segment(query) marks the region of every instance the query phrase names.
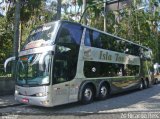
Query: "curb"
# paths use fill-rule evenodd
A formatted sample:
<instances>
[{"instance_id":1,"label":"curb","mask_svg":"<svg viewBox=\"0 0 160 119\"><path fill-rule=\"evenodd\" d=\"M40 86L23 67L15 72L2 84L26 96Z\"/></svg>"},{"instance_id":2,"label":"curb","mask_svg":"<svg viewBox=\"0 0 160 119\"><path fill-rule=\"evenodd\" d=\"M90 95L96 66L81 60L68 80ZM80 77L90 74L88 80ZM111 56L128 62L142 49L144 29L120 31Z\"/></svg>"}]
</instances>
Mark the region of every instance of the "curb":
<instances>
[{"instance_id":1,"label":"curb","mask_svg":"<svg viewBox=\"0 0 160 119\"><path fill-rule=\"evenodd\" d=\"M0 109L5 108L18 106L25 105L23 104L13 104L9 105L6 105L0 106Z\"/></svg>"}]
</instances>

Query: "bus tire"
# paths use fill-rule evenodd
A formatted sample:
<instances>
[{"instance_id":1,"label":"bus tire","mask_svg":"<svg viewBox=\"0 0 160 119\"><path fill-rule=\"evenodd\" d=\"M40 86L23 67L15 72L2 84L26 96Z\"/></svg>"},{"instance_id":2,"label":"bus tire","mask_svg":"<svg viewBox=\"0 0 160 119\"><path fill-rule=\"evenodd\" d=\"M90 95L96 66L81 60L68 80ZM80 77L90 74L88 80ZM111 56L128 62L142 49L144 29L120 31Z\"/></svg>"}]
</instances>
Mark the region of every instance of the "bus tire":
<instances>
[{"instance_id":1,"label":"bus tire","mask_svg":"<svg viewBox=\"0 0 160 119\"><path fill-rule=\"evenodd\" d=\"M109 94L109 89L105 83L104 83L100 85L99 92L98 99L103 100L107 98Z\"/></svg>"},{"instance_id":2,"label":"bus tire","mask_svg":"<svg viewBox=\"0 0 160 119\"><path fill-rule=\"evenodd\" d=\"M146 82L146 88L149 88L150 87L149 80L147 77Z\"/></svg>"},{"instance_id":3,"label":"bus tire","mask_svg":"<svg viewBox=\"0 0 160 119\"><path fill-rule=\"evenodd\" d=\"M155 82L154 83L155 85L158 84L158 80L159 79L155 78Z\"/></svg>"},{"instance_id":4,"label":"bus tire","mask_svg":"<svg viewBox=\"0 0 160 119\"><path fill-rule=\"evenodd\" d=\"M82 104L88 104L92 102L93 101L93 97L94 95L92 86L88 85L87 85L83 88L82 92L82 96L81 101Z\"/></svg>"},{"instance_id":5,"label":"bus tire","mask_svg":"<svg viewBox=\"0 0 160 119\"><path fill-rule=\"evenodd\" d=\"M139 89L142 90L144 89L144 81L142 79L140 82Z\"/></svg>"},{"instance_id":6,"label":"bus tire","mask_svg":"<svg viewBox=\"0 0 160 119\"><path fill-rule=\"evenodd\" d=\"M148 86L148 84L146 78L145 80L143 80L144 85L143 87L145 90Z\"/></svg>"}]
</instances>

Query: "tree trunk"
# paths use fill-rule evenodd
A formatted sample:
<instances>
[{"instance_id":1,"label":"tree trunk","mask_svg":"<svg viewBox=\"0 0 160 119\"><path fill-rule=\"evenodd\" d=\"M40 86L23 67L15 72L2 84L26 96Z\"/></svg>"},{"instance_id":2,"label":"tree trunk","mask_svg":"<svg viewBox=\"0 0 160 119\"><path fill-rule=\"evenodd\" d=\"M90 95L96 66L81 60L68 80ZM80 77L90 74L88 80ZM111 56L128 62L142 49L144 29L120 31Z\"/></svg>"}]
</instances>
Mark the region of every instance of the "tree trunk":
<instances>
[{"instance_id":1,"label":"tree trunk","mask_svg":"<svg viewBox=\"0 0 160 119\"><path fill-rule=\"evenodd\" d=\"M84 15L83 20L85 25L87 25L87 16L85 12ZM86 7L87 3L86 5L86 0L83 0L83 13L85 11Z\"/></svg>"},{"instance_id":2,"label":"tree trunk","mask_svg":"<svg viewBox=\"0 0 160 119\"><path fill-rule=\"evenodd\" d=\"M106 15L106 0L104 0L104 32L108 31L107 30L106 25L106 18L107 20Z\"/></svg>"},{"instance_id":3,"label":"tree trunk","mask_svg":"<svg viewBox=\"0 0 160 119\"><path fill-rule=\"evenodd\" d=\"M15 14L15 18L14 33L14 42L13 46L14 44L13 49L14 47L13 52L14 50L13 54L16 58L16 59L13 66L13 76L16 80L16 74L15 76L16 72L16 64L18 59L18 55L19 43L19 28L20 14L20 0L16 0L16 5Z\"/></svg>"},{"instance_id":4,"label":"tree trunk","mask_svg":"<svg viewBox=\"0 0 160 119\"><path fill-rule=\"evenodd\" d=\"M61 18L61 11L62 1L61 0L57 0L57 18L55 19L60 20Z\"/></svg>"}]
</instances>

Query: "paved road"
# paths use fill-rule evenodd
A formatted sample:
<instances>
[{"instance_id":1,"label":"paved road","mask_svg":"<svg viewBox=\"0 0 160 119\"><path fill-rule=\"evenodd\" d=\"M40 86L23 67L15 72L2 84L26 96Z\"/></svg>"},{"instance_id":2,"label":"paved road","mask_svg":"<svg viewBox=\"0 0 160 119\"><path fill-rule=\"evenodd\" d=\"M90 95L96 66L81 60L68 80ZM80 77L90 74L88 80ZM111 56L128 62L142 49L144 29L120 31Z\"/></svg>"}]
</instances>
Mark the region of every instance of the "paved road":
<instances>
[{"instance_id":1,"label":"paved road","mask_svg":"<svg viewBox=\"0 0 160 119\"><path fill-rule=\"evenodd\" d=\"M65 118L72 119L123 119L129 119L127 118L134 119L160 119L160 84L159 84L147 89L141 91L135 90L134 91L116 95L114 95L110 98L103 101L94 101L93 103L86 105L81 105L78 103L74 103L55 107L51 108L47 108L34 106L23 105L14 107L11 107L0 109L2 116L0 116L4 119L18 119L16 118L30 119L34 118L35 119L49 119L53 118L60 119L67 119Z\"/></svg>"}]
</instances>

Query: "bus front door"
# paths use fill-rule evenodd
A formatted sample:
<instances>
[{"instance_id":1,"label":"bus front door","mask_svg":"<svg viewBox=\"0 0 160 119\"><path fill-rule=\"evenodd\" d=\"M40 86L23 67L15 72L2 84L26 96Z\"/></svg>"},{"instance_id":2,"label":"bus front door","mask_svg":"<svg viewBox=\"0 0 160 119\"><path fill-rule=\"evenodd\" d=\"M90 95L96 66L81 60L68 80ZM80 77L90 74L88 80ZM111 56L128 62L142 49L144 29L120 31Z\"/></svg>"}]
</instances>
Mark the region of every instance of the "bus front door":
<instances>
[{"instance_id":1,"label":"bus front door","mask_svg":"<svg viewBox=\"0 0 160 119\"><path fill-rule=\"evenodd\" d=\"M53 85L53 104L56 105L64 104L69 102L69 92L70 86L69 82L63 82L65 83L56 84L58 85Z\"/></svg>"},{"instance_id":2,"label":"bus front door","mask_svg":"<svg viewBox=\"0 0 160 119\"><path fill-rule=\"evenodd\" d=\"M57 58L54 63L54 70L53 74L54 74L53 78L54 76L53 81L53 101L54 105L64 104L69 102L69 95L70 91L69 93L70 87L70 80L69 82L67 75L68 77L68 73L67 70L68 64L67 60L63 59Z\"/></svg>"}]
</instances>

